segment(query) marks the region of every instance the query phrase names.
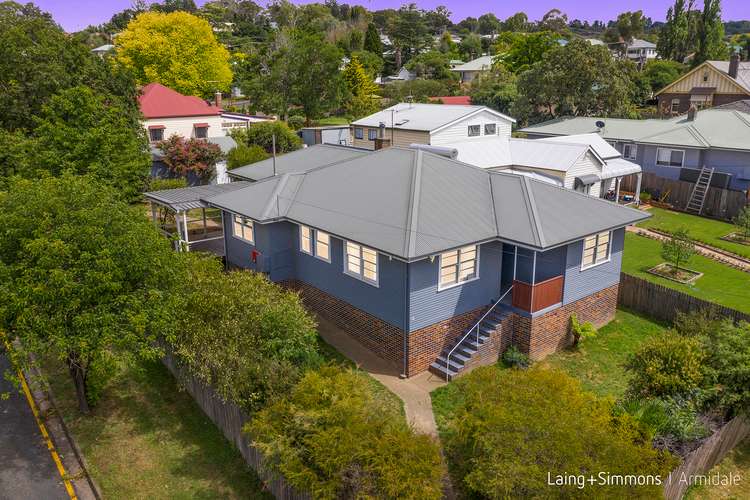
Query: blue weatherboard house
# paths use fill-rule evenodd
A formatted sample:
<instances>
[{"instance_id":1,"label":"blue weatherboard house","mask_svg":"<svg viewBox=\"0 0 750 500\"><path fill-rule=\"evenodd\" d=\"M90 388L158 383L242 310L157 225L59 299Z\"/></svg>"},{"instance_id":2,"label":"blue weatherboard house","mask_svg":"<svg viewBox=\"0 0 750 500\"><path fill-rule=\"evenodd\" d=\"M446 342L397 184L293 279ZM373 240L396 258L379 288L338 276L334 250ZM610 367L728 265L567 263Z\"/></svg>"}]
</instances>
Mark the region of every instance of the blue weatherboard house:
<instances>
[{"instance_id":1,"label":"blue weatherboard house","mask_svg":"<svg viewBox=\"0 0 750 500\"><path fill-rule=\"evenodd\" d=\"M300 291L305 305L345 330L374 353L398 365L406 377L428 369L450 378L469 366L497 360L498 354L512 343L536 359L569 344L569 318L574 311L581 320L600 325L610 320L615 313L625 226L648 217L643 212L518 175L484 170L424 150L394 147L373 152L321 144L277 158L274 176L257 173L274 167L271 160L233 170L229 176L249 182L244 187L205 197L202 202L223 212L225 255L229 266L265 273L270 280Z\"/></svg>"}]
</instances>

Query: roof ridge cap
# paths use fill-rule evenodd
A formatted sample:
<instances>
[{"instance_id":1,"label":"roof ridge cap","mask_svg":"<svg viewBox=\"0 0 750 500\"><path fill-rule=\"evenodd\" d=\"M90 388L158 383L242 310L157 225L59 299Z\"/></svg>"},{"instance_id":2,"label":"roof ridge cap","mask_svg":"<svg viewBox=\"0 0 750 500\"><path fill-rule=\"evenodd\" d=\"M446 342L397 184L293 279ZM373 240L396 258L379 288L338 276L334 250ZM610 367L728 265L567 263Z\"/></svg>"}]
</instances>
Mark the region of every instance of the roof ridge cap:
<instances>
[{"instance_id":1,"label":"roof ridge cap","mask_svg":"<svg viewBox=\"0 0 750 500\"><path fill-rule=\"evenodd\" d=\"M416 232L414 228L418 222L419 216L418 208L421 195L421 175L423 155L421 150L412 150L414 155L413 160L413 167L408 214L407 213L406 228L407 236L405 242L404 255L410 256L416 253Z\"/></svg>"},{"instance_id":2,"label":"roof ridge cap","mask_svg":"<svg viewBox=\"0 0 750 500\"><path fill-rule=\"evenodd\" d=\"M527 200L533 218L532 222L538 237L540 247L545 247L546 243L539 219L535 201L532 191L530 188L529 178L523 175L521 176L524 187L527 194Z\"/></svg>"}]
</instances>

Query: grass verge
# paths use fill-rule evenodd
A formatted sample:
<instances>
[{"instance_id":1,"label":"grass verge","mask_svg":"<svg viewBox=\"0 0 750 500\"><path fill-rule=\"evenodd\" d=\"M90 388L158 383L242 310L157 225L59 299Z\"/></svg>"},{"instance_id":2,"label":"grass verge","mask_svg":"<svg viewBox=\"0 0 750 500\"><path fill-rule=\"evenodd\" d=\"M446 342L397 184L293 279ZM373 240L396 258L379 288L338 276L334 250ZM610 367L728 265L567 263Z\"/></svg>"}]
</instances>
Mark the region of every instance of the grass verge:
<instances>
[{"instance_id":1,"label":"grass verge","mask_svg":"<svg viewBox=\"0 0 750 500\"><path fill-rule=\"evenodd\" d=\"M269 499L273 497L262 492L260 481L241 456L194 402L188 393L179 389L173 377L160 362L142 362L132 366L123 366L104 391L100 400L90 416L81 416L78 411L73 387L62 363L52 361L47 363L47 373L59 410L88 463L90 473L101 489L104 498L236 498Z\"/></svg>"},{"instance_id":2,"label":"grass verge","mask_svg":"<svg viewBox=\"0 0 750 500\"><path fill-rule=\"evenodd\" d=\"M750 274L730 267L719 262L700 255L695 255L683 266L704 274L692 284L681 284L674 281L656 276L646 271L665 261L661 256L661 242L628 232L625 237L625 248L623 255L622 271L658 284L681 291L696 297L750 314L750 300L748 300L748 289L750 289Z\"/></svg>"},{"instance_id":3,"label":"grass verge","mask_svg":"<svg viewBox=\"0 0 750 500\"><path fill-rule=\"evenodd\" d=\"M681 228L688 229L691 238L697 241L750 259L750 246L720 239L730 233L738 231L737 227L729 223L717 220L664 209L653 206L648 212L652 214L652 217L638 224L641 227L655 229L669 233L673 233Z\"/></svg>"}]
</instances>

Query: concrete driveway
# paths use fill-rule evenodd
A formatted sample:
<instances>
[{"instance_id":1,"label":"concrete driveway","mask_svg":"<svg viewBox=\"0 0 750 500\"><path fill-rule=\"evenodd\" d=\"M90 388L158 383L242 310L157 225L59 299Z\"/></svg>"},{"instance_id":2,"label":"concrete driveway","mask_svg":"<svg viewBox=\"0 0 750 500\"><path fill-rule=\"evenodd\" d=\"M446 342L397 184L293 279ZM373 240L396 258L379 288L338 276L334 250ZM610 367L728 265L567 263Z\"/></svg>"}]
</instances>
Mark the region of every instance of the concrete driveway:
<instances>
[{"instance_id":1,"label":"concrete driveway","mask_svg":"<svg viewBox=\"0 0 750 500\"><path fill-rule=\"evenodd\" d=\"M0 398L0 500L35 499L56 499L65 500L70 498L66 490L24 394L4 378L6 370L13 370L4 352L4 348L0 346L0 394L11 393L8 399Z\"/></svg>"}]
</instances>

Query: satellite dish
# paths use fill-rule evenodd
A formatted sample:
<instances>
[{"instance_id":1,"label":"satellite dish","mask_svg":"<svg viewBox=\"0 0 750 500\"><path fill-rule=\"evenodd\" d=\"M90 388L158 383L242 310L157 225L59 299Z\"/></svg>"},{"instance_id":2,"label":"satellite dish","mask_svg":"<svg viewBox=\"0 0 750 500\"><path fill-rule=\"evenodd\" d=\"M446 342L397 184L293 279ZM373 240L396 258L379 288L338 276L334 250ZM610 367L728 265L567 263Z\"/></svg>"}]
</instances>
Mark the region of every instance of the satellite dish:
<instances>
[{"instance_id":1,"label":"satellite dish","mask_svg":"<svg viewBox=\"0 0 750 500\"><path fill-rule=\"evenodd\" d=\"M600 120L598 121L596 121L595 124L597 128L601 129L605 127L605 122Z\"/></svg>"}]
</instances>

